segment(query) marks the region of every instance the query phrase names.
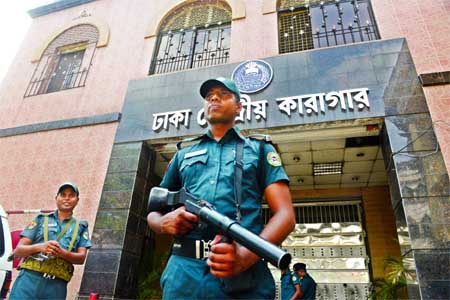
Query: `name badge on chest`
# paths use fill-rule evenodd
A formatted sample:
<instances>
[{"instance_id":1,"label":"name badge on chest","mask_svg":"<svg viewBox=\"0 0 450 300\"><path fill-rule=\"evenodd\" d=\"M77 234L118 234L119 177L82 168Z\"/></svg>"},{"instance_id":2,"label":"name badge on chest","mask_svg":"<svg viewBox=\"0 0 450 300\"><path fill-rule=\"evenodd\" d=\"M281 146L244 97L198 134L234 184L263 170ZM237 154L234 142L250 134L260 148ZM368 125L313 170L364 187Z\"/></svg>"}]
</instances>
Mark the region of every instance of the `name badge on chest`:
<instances>
[{"instance_id":1,"label":"name badge on chest","mask_svg":"<svg viewBox=\"0 0 450 300\"><path fill-rule=\"evenodd\" d=\"M197 156L202 155L206 153L207 153L207 149L204 149L200 150L192 152L187 153L184 155L184 159L185 159Z\"/></svg>"}]
</instances>

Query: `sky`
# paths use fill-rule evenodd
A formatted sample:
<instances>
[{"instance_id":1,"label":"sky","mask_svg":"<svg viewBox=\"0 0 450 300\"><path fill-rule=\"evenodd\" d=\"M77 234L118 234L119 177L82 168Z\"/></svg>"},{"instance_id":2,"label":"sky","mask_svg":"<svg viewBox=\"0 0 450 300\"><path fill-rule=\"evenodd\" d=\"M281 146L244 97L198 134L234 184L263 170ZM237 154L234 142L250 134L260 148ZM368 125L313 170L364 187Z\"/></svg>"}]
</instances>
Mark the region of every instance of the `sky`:
<instances>
[{"instance_id":1,"label":"sky","mask_svg":"<svg viewBox=\"0 0 450 300\"><path fill-rule=\"evenodd\" d=\"M2 81L18 50L31 24L32 19L28 16L27 11L30 9L53 2L55 0L2 0L2 7L0 10L0 35L1 39L0 56L0 82Z\"/></svg>"}]
</instances>

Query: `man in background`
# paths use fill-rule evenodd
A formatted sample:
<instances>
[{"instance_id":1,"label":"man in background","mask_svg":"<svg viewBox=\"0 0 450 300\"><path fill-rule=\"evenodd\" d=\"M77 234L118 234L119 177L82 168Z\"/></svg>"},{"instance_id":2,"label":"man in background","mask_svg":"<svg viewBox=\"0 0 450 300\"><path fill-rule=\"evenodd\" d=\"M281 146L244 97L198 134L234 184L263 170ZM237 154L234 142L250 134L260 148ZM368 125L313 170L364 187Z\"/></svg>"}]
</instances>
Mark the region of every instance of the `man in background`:
<instances>
[{"instance_id":1,"label":"man in background","mask_svg":"<svg viewBox=\"0 0 450 300\"><path fill-rule=\"evenodd\" d=\"M24 261L19 265L20 273L14 284L9 298L10 300L43 299L61 300L66 299L67 285L73 274L74 269L73 264L83 264L91 244L88 233L88 225L86 221L78 221L73 216L73 211L79 200L79 189L75 184L67 182L60 185L55 198L57 210L49 214L40 214L22 231L20 240L14 252L14 257L25 257Z\"/></svg>"},{"instance_id":2,"label":"man in background","mask_svg":"<svg viewBox=\"0 0 450 300\"><path fill-rule=\"evenodd\" d=\"M281 279L281 300L292 300L299 299L300 293L300 285L298 276L295 272L291 271L289 265L286 269L282 270Z\"/></svg>"},{"instance_id":3,"label":"man in background","mask_svg":"<svg viewBox=\"0 0 450 300\"><path fill-rule=\"evenodd\" d=\"M298 299L307 300L315 300L316 292L316 283L312 277L307 273L306 268L306 264L302 263L297 263L293 265L294 272L298 275L299 279L300 289L300 294Z\"/></svg>"}]
</instances>

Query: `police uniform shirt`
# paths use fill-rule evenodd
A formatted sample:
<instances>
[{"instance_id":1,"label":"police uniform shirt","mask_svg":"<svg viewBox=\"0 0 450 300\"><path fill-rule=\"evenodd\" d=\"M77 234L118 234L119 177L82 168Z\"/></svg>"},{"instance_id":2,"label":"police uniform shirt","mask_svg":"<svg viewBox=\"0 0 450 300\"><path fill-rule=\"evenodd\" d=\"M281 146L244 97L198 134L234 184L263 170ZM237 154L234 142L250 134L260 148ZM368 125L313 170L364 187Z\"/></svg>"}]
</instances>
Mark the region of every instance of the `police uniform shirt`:
<instances>
[{"instance_id":1,"label":"police uniform shirt","mask_svg":"<svg viewBox=\"0 0 450 300\"><path fill-rule=\"evenodd\" d=\"M302 291L303 295L302 299L309 300L313 300L315 299L316 289L316 284L315 282L309 274L306 274L301 280L300 278L301 289L301 293Z\"/></svg>"},{"instance_id":2,"label":"police uniform shirt","mask_svg":"<svg viewBox=\"0 0 450 300\"><path fill-rule=\"evenodd\" d=\"M291 273L293 272L287 271L281 275L281 300L291 299L291 298L294 294L296 290L295 287L296 284L299 284L299 280L298 275L294 274Z\"/></svg>"},{"instance_id":3,"label":"police uniform shirt","mask_svg":"<svg viewBox=\"0 0 450 300\"><path fill-rule=\"evenodd\" d=\"M198 142L178 151L173 158L161 183L161 187L165 187L172 191L177 191L182 187L195 196L210 203L221 213L236 220L236 211L234 174L236 155L236 145L239 140L244 141L243 158L242 199L240 212L242 216L241 225L256 234L262 232L261 208L262 196L266 187L271 184L280 181L288 182L288 178L282 166L280 158L272 144L264 143L264 157L261 163L265 163L265 171L264 186L260 187L258 180L258 167L260 152L260 141L244 137L237 128L230 128L218 143L209 131L201 137ZM213 233L197 228L187 235L192 238L209 239L214 237Z\"/></svg>"},{"instance_id":4,"label":"police uniform shirt","mask_svg":"<svg viewBox=\"0 0 450 300\"><path fill-rule=\"evenodd\" d=\"M73 217L70 217L66 219L61 223L59 219L57 209L53 212L48 214L39 214L21 233L21 237L25 237L31 239L34 244L44 242L44 217L48 215L48 240L55 240L65 226ZM91 248L91 243L88 231L88 225L87 221L80 221L79 226L78 233L71 252L77 252L78 247ZM64 234L58 241L60 245L63 249L67 250L70 244L75 226L77 221L73 220L70 226Z\"/></svg>"}]
</instances>

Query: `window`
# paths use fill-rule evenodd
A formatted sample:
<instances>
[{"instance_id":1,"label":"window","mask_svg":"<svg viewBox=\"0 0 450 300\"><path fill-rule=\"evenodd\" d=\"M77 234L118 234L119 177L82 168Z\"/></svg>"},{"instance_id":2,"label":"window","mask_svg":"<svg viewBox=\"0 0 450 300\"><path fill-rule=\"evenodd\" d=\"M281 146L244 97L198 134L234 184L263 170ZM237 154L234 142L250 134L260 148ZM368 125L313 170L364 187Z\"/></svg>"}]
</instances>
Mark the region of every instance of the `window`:
<instances>
[{"instance_id":1,"label":"window","mask_svg":"<svg viewBox=\"0 0 450 300\"><path fill-rule=\"evenodd\" d=\"M354 43L379 39L379 35L374 20L369 0L330 0L326 1L310 0L287 0L280 1L279 14L279 49L280 53L286 53L311 49Z\"/></svg>"},{"instance_id":2,"label":"window","mask_svg":"<svg viewBox=\"0 0 450 300\"><path fill-rule=\"evenodd\" d=\"M231 10L227 4L216 1L197 1L187 5L183 6L174 12L164 20L157 38L157 42L150 69L149 74L155 74L171 72L200 67L227 63L229 59L231 24Z\"/></svg>"},{"instance_id":3,"label":"window","mask_svg":"<svg viewBox=\"0 0 450 300\"><path fill-rule=\"evenodd\" d=\"M50 81L47 89L47 93L49 93L61 90L79 86L83 71L80 72L80 69L85 50L81 50L79 51L71 52L62 54L59 56L59 60L53 73L50 77Z\"/></svg>"},{"instance_id":4,"label":"window","mask_svg":"<svg viewBox=\"0 0 450 300\"><path fill-rule=\"evenodd\" d=\"M94 26L88 25L79 25L68 30L61 34L48 46L43 55L36 68L25 93L25 97L55 92L63 90L85 86L87 76L95 50L98 39L98 31Z\"/></svg>"}]
</instances>

